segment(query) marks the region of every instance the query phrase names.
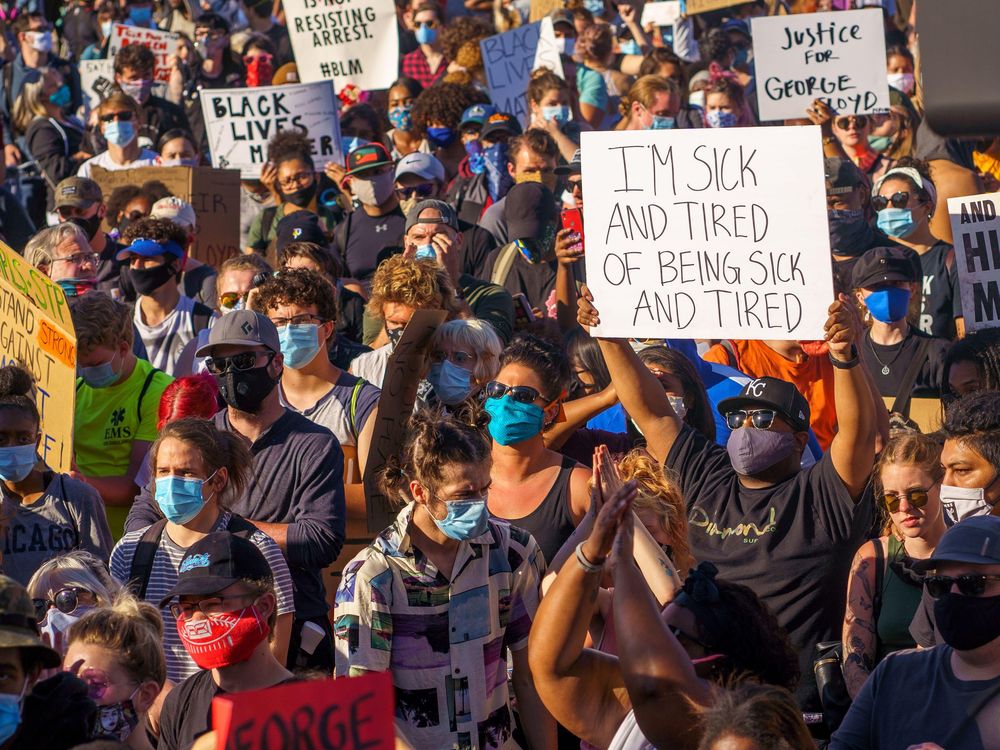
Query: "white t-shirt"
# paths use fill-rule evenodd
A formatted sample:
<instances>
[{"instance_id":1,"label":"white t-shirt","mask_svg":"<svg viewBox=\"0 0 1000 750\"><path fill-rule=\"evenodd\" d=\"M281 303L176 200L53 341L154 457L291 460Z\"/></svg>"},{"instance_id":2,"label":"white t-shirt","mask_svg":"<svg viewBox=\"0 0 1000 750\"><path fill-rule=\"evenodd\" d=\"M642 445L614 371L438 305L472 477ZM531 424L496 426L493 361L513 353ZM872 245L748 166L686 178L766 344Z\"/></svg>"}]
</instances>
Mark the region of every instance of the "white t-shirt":
<instances>
[{"instance_id":1,"label":"white t-shirt","mask_svg":"<svg viewBox=\"0 0 1000 750\"><path fill-rule=\"evenodd\" d=\"M189 371L178 367L182 352L189 341L197 337L199 332L193 312L195 303L191 298L181 295L176 307L165 319L153 327L143 323L140 302L135 303L133 319L134 326L145 348L147 360L155 367L174 377L189 374ZM214 321L213 316L208 321L208 329Z\"/></svg>"},{"instance_id":2,"label":"white t-shirt","mask_svg":"<svg viewBox=\"0 0 1000 750\"><path fill-rule=\"evenodd\" d=\"M77 175L86 178L92 178L92 169L96 166L111 171L139 168L147 166L154 166L158 157L157 152L142 147L139 159L125 164L119 164L113 161L109 151L102 152L82 163L78 169Z\"/></svg>"}]
</instances>

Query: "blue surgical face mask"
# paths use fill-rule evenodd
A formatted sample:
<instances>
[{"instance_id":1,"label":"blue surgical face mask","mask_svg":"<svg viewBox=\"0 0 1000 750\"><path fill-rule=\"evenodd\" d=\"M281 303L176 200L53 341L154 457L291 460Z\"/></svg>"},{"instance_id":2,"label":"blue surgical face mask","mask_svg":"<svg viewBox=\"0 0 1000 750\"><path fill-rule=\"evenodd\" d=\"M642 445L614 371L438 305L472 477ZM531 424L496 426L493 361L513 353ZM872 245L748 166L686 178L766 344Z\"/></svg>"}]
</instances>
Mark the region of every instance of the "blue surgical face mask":
<instances>
[{"instance_id":1,"label":"blue surgical face mask","mask_svg":"<svg viewBox=\"0 0 1000 750\"><path fill-rule=\"evenodd\" d=\"M472 373L448 360L431 364L427 377L440 401L449 406L457 404L464 400L472 390Z\"/></svg>"},{"instance_id":2,"label":"blue surgical face mask","mask_svg":"<svg viewBox=\"0 0 1000 750\"><path fill-rule=\"evenodd\" d=\"M481 174L485 168L485 161L482 146L478 140L473 140L463 144L469 160L469 169L474 174Z\"/></svg>"},{"instance_id":3,"label":"blue surgical face mask","mask_svg":"<svg viewBox=\"0 0 1000 750\"><path fill-rule=\"evenodd\" d=\"M864 298L864 302L874 319L885 323L895 323L905 318L908 311L911 293L909 289L900 287L884 287L876 290Z\"/></svg>"},{"instance_id":4,"label":"blue surgical face mask","mask_svg":"<svg viewBox=\"0 0 1000 750\"><path fill-rule=\"evenodd\" d=\"M445 518L440 520L430 516L440 531L450 538L461 541L472 539L484 533L488 527L488 519L487 500L485 496L481 497L446 502L447 513Z\"/></svg>"},{"instance_id":5,"label":"blue surgical face mask","mask_svg":"<svg viewBox=\"0 0 1000 750\"><path fill-rule=\"evenodd\" d=\"M448 146L456 139L456 133L451 127L428 127L426 133L427 141L432 148L443 148Z\"/></svg>"},{"instance_id":6,"label":"blue surgical face mask","mask_svg":"<svg viewBox=\"0 0 1000 750\"><path fill-rule=\"evenodd\" d=\"M418 246L415 253L415 259L419 260L422 259L436 260L437 254L434 245L429 243L427 244Z\"/></svg>"},{"instance_id":7,"label":"blue surgical face mask","mask_svg":"<svg viewBox=\"0 0 1000 750\"><path fill-rule=\"evenodd\" d=\"M149 24L152 20L152 6L148 7L133 7L129 9L129 20L136 25L144 26Z\"/></svg>"},{"instance_id":8,"label":"blue surgical face mask","mask_svg":"<svg viewBox=\"0 0 1000 750\"><path fill-rule=\"evenodd\" d=\"M438 34L437 29L424 25L418 25L415 31L415 35L416 41L420 44L432 44L437 40Z\"/></svg>"},{"instance_id":9,"label":"blue surgical face mask","mask_svg":"<svg viewBox=\"0 0 1000 750\"><path fill-rule=\"evenodd\" d=\"M134 126L131 121L125 121L115 120L104 125L104 135L107 142L123 149L134 140L136 135Z\"/></svg>"},{"instance_id":10,"label":"blue surgical face mask","mask_svg":"<svg viewBox=\"0 0 1000 750\"><path fill-rule=\"evenodd\" d=\"M403 132L407 132L411 130L412 126L411 107L407 106L393 107L388 110L388 118L395 129Z\"/></svg>"},{"instance_id":11,"label":"blue surgical face mask","mask_svg":"<svg viewBox=\"0 0 1000 750\"><path fill-rule=\"evenodd\" d=\"M572 113L569 107L565 105L547 106L541 108L543 118L548 121L555 120L558 124L562 125L568 122L572 119Z\"/></svg>"},{"instance_id":12,"label":"blue surgical face mask","mask_svg":"<svg viewBox=\"0 0 1000 750\"><path fill-rule=\"evenodd\" d=\"M27 686L27 679L19 694L0 694L0 745L6 743L16 732L21 722L21 714L23 697Z\"/></svg>"},{"instance_id":13,"label":"blue surgical face mask","mask_svg":"<svg viewBox=\"0 0 1000 750\"><path fill-rule=\"evenodd\" d=\"M71 102L71 94L69 86L67 84L63 83L54 93L49 96L49 101L56 106L61 108L65 108L69 106Z\"/></svg>"},{"instance_id":14,"label":"blue surgical face mask","mask_svg":"<svg viewBox=\"0 0 1000 750\"><path fill-rule=\"evenodd\" d=\"M905 208L888 207L878 212L876 224L878 228L890 236L904 238L911 234L918 227L913 217L911 209Z\"/></svg>"},{"instance_id":15,"label":"blue surgical face mask","mask_svg":"<svg viewBox=\"0 0 1000 750\"><path fill-rule=\"evenodd\" d=\"M526 404L516 401L508 395L499 398L487 398L484 404L484 410L490 415L489 431L493 439L500 445L507 446L525 441L539 434L542 430L544 423L544 410L535 404Z\"/></svg>"},{"instance_id":16,"label":"blue surgical face mask","mask_svg":"<svg viewBox=\"0 0 1000 750\"><path fill-rule=\"evenodd\" d=\"M197 516L205 506L209 498L203 496L203 484L212 478L218 472L214 472L208 478L204 479L180 477L171 475L155 478L155 499L161 511L168 521L180 525L184 524Z\"/></svg>"},{"instance_id":17,"label":"blue surgical face mask","mask_svg":"<svg viewBox=\"0 0 1000 750\"><path fill-rule=\"evenodd\" d=\"M114 365L116 354L107 362L88 367L78 367L78 373L85 383L92 388L104 388L113 384L119 378L119 373L115 370Z\"/></svg>"},{"instance_id":18,"label":"blue surgical face mask","mask_svg":"<svg viewBox=\"0 0 1000 750\"><path fill-rule=\"evenodd\" d=\"M706 120L709 126L713 128L723 128L736 127L738 120L737 114L721 110L713 110L706 113Z\"/></svg>"},{"instance_id":19,"label":"blue surgical face mask","mask_svg":"<svg viewBox=\"0 0 1000 750\"><path fill-rule=\"evenodd\" d=\"M0 447L0 480L18 482L28 476L38 461L35 442L25 445Z\"/></svg>"},{"instance_id":20,"label":"blue surgical face mask","mask_svg":"<svg viewBox=\"0 0 1000 750\"><path fill-rule=\"evenodd\" d=\"M869 146L876 152L881 153L885 151L891 144L894 136L890 135L877 136L871 135L868 138Z\"/></svg>"},{"instance_id":21,"label":"blue surgical face mask","mask_svg":"<svg viewBox=\"0 0 1000 750\"><path fill-rule=\"evenodd\" d=\"M319 337L319 324L288 324L278 329L278 334L281 352L284 357L284 364L294 369L299 369L309 364L316 356L323 345Z\"/></svg>"},{"instance_id":22,"label":"blue surgical face mask","mask_svg":"<svg viewBox=\"0 0 1000 750\"><path fill-rule=\"evenodd\" d=\"M604 0L584 0L583 4L585 9L595 16L599 16L603 15L605 8Z\"/></svg>"},{"instance_id":23,"label":"blue surgical face mask","mask_svg":"<svg viewBox=\"0 0 1000 750\"><path fill-rule=\"evenodd\" d=\"M663 116L654 114L650 128L651 130L668 129L674 129L675 125L675 118L671 116Z\"/></svg>"}]
</instances>

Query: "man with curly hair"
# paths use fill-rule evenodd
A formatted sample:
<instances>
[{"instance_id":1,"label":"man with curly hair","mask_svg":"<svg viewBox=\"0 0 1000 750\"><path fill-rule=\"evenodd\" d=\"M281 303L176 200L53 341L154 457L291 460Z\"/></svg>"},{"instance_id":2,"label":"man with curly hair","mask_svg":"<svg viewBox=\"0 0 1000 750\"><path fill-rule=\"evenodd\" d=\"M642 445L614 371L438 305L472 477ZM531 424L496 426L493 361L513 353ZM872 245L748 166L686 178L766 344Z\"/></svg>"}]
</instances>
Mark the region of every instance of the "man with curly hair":
<instances>
[{"instance_id":1,"label":"man with curly hair","mask_svg":"<svg viewBox=\"0 0 1000 750\"><path fill-rule=\"evenodd\" d=\"M417 131L426 133L433 155L444 165L448 181L457 175L459 165L466 155L464 144L459 134L463 113L474 104L490 104L489 99L481 91L470 85L442 82L424 90L414 101L411 113L414 127Z\"/></svg>"}]
</instances>

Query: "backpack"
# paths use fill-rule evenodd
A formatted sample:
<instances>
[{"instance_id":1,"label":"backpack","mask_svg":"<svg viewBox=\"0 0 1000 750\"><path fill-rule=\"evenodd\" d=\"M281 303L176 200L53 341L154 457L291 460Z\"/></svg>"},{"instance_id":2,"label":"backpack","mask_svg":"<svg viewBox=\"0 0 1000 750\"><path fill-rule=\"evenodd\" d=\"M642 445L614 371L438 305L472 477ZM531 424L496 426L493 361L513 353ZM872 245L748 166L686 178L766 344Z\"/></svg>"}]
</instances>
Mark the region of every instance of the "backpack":
<instances>
[{"instance_id":1,"label":"backpack","mask_svg":"<svg viewBox=\"0 0 1000 750\"><path fill-rule=\"evenodd\" d=\"M494 262L490 282L501 286L505 286L505 282L512 268L517 256L519 250L516 243L512 242L504 246L499 252Z\"/></svg>"}]
</instances>

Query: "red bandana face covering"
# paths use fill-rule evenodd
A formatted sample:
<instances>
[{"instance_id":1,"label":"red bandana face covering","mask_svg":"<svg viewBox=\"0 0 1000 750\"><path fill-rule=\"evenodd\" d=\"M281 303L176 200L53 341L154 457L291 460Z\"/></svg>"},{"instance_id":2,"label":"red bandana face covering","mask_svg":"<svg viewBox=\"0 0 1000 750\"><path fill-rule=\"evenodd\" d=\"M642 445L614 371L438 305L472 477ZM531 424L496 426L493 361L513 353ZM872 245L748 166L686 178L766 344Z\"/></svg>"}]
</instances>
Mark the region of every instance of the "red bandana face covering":
<instances>
[{"instance_id":1,"label":"red bandana face covering","mask_svg":"<svg viewBox=\"0 0 1000 750\"><path fill-rule=\"evenodd\" d=\"M255 648L268 636L269 630L267 623L262 621L254 605L240 611L211 616L196 620L187 620L180 618L176 621L178 633L188 653L201 669L221 668L247 660Z\"/></svg>"}]
</instances>

